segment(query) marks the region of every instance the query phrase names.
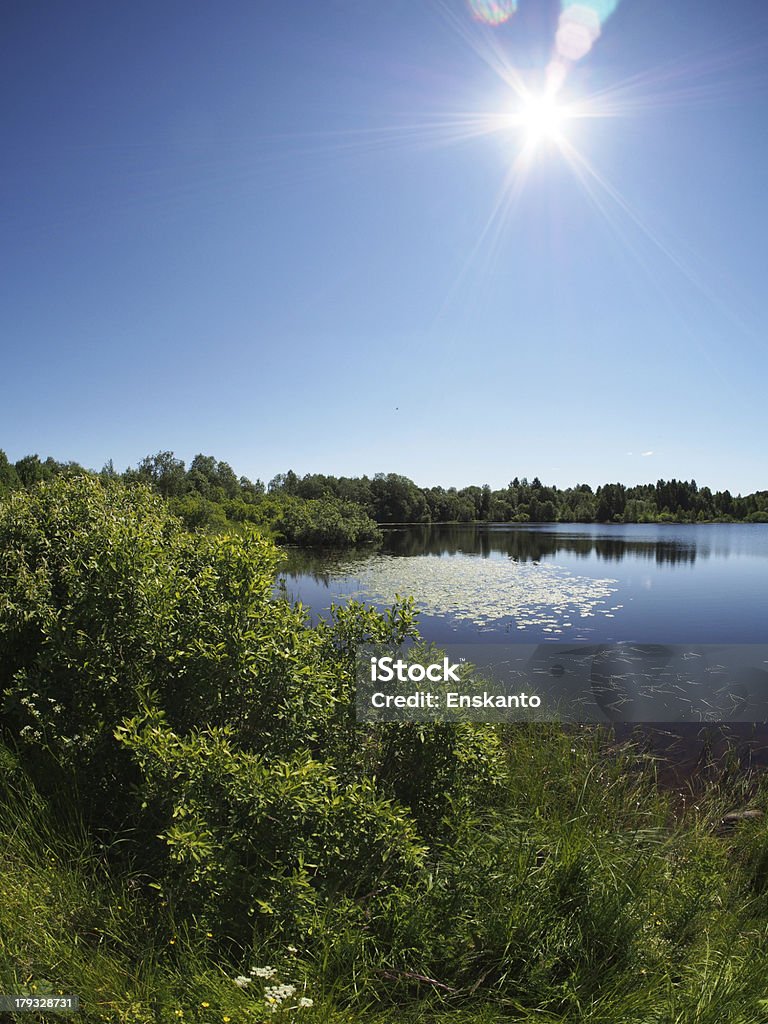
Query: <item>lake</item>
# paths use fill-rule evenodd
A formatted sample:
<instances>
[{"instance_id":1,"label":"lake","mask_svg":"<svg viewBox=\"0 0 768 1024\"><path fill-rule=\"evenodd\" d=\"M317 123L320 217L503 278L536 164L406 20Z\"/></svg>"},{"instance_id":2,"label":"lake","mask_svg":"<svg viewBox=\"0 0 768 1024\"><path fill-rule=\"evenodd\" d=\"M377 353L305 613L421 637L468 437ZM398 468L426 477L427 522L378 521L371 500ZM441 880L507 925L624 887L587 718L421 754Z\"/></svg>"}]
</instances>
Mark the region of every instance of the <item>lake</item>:
<instances>
[{"instance_id":1,"label":"lake","mask_svg":"<svg viewBox=\"0 0 768 1024\"><path fill-rule=\"evenodd\" d=\"M386 529L383 545L375 550L338 553L288 551L281 575L289 597L308 606L314 619L327 615L330 605L353 598L388 608L397 594L415 596L422 636L433 642L536 643L560 641L727 644L768 642L768 524L535 524L412 526Z\"/></svg>"}]
</instances>

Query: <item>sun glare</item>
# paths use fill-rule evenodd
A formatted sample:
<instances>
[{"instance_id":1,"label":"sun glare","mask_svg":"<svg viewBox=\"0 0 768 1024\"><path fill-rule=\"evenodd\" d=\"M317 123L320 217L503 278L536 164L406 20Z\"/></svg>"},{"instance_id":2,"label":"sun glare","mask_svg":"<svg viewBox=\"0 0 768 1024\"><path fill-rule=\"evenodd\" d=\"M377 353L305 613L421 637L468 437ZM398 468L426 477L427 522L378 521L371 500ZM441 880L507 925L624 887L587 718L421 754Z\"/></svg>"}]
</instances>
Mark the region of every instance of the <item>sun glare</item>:
<instances>
[{"instance_id":1,"label":"sun glare","mask_svg":"<svg viewBox=\"0 0 768 1024\"><path fill-rule=\"evenodd\" d=\"M550 93L527 94L521 101L519 108L513 116L513 123L521 128L528 144L536 145L542 142L557 142L561 139L567 115L564 108L559 104L556 97Z\"/></svg>"}]
</instances>

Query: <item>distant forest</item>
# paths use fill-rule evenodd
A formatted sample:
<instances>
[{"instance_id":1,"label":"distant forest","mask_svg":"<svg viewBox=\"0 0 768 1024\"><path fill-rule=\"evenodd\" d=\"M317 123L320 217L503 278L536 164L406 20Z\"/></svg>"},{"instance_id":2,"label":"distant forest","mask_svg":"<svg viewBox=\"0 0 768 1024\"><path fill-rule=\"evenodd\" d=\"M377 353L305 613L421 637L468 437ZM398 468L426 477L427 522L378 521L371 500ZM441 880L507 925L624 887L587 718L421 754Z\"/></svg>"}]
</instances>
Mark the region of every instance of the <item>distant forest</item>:
<instances>
[{"instance_id":1,"label":"distant forest","mask_svg":"<svg viewBox=\"0 0 768 1024\"><path fill-rule=\"evenodd\" d=\"M308 545L345 545L374 542L382 524L457 522L538 523L768 522L768 490L742 496L677 479L628 487L620 483L608 483L593 489L588 483L565 489L544 485L540 480L514 477L507 486L496 490L487 485L460 488L420 487L404 475L378 473L371 477L338 477L321 474L296 475L292 470L274 477L266 484L237 475L228 463L199 453L188 467L170 451L160 452L119 473L109 461L99 473L74 464L28 455L12 464L0 449L0 495L63 475L86 473L102 479L145 484L168 501L172 509L190 529L215 531L250 522L286 542Z\"/></svg>"}]
</instances>

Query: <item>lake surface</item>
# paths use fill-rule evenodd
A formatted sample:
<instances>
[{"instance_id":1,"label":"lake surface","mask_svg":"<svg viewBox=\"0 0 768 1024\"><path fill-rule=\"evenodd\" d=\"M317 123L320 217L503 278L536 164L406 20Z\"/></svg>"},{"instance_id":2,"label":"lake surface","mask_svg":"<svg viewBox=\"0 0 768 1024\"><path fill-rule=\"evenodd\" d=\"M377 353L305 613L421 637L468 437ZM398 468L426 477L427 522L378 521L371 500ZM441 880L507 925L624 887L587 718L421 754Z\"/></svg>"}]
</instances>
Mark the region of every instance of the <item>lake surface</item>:
<instances>
[{"instance_id":1,"label":"lake surface","mask_svg":"<svg viewBox=\"0 0 768 1024\"><path fill-rule=\"evenodd\" d=\"M381 549L342 554L288 551L282 575L289 597L308 606L314 619L328 614L329 607L352 598L388 608L398 594L415 596L422 636L437 643L478 642L486 643L587 641L593 643L768 643L768 524L634 525L563 524L417 526L387 529Z\"/></svg>"}]
</instances>

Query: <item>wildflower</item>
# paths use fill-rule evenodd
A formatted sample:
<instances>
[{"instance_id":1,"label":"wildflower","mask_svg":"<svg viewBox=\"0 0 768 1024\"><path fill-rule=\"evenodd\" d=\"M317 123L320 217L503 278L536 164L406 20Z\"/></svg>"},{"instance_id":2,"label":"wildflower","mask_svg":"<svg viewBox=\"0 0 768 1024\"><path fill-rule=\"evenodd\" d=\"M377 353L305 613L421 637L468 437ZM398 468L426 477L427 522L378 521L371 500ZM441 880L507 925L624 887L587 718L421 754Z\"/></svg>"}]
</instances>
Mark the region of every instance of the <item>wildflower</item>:
<instances>
[{"instance_id":1,"label":"wildflower","mask_svg":"<svg viewBox=\"0 0 768 1024\"><path fill-rule=\"evenodd\" d=\"M212 938L213 936L214 935L210 932L206 932L206 937L208 938Z\"/></svg>"},{"instance_id":2,"label":"wildflower","mask_svg":"<svg viewBox=\"0 0 768 1024\"><path fill-rule=\"evenodd\" d=\"M182 1009L178 1009L175 1011L175 1015L180 1018L181 1017L183 1017L184 1013Z\"/></svg>"},{"instance_id":3,"label":"wildflower","mask_svg":"<svg viewBox=\"0 0 768 1024\"><path fill-rule=\"evenodd\" d=\"M275 986L269 986L265 988L264 993L265 1000L269 1003L278 1003L292 996L296 990L296 986L289 984L282 984Z\"/></svg>"},{"instance_id":4,"label":"wildflower","mask_svg":"<svg viewBox=\"0 0 768 1024\"><path fill-rule=\"evenodd\" d=\"M249 973L256 977L267 979L273 978L278 973L274 967L268 965L260 968L258 967L251 967Z\"/></svg>"},{"instance_id":5,"label":"wildflower","mask_svg":"<svg viewBox=\"0 0 768 1024\"><path fill-rule=\"evenodd\" d=\"M247 987L252 982L251 978L241 975L234 979L234 982L238 987L243 988Z\"/></svg>"},{"instance_id":6,"label":"wildflower","mask_svg":"<svg viewBox=\"0 0 768 1024\"><path fill-rule=\"evenodd\" d=\"M311 1008L314 1004L313 999L305 997L301 997L298 1002L298 1008Z\"/></svg>"},{"instance_id":7,"label":"wildflower","mask_svg":"<svg viewBox=\"0 0 768 1024\"><path fill-rule=\"evenodd\" d=\"M290 954L295 955L298 951L297 947L296 947L292 945L287 945L287 950Z\"/></svg>"},{"instance_id":8,"label":"wildflower","mask_svg":"<svg viewBox=\"0 0 768 1024\"><path fill-rule=\"evenodd\" d=\"M206 1008L207 1008L210 1006L209 1002L204 1001L202 1002L201 1003L201 1007Z\"/></svg>"},{"instance_id":9,"label":"wildflower","mask_svg":"<svg viewBox=\"0 0 768 1024\"><path fill-rule=\"evenodd\" d=\"M224 1024L228 1024L231 1020L230 1016L224 1015L222 1018Z\"/></svg>"}]
</instances>

